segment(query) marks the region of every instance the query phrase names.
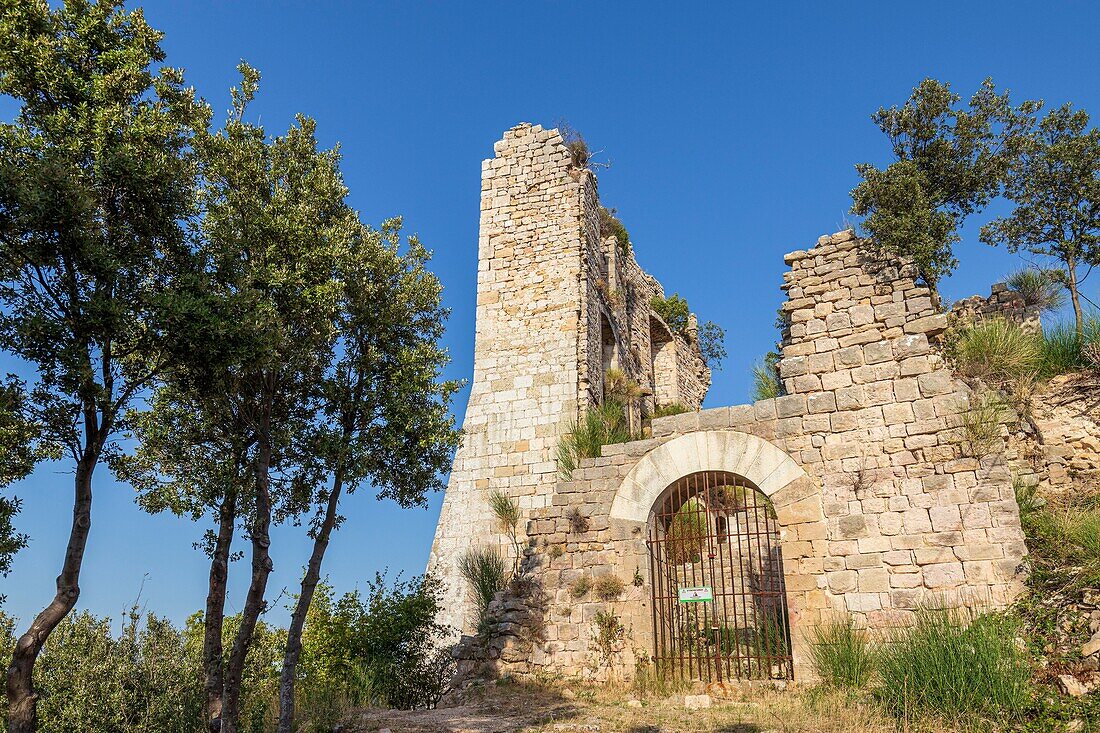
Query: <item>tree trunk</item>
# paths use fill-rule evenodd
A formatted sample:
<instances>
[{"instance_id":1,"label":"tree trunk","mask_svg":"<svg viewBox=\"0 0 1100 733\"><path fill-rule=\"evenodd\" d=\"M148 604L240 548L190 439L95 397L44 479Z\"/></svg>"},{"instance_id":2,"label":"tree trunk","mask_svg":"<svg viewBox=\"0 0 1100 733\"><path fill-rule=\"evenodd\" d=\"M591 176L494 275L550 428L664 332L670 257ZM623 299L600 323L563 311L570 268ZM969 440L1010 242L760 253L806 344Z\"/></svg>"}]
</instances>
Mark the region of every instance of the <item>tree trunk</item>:
<instances>
[{"instance_id":1,"label":"tree trunk","mask_svg":"<svg viewBox=\"0 0 1100 733\"><path fill-rule=\"evenodd\" d=\"M1078 288L1075 258L1068 258L1067 265L1070 294L1075 316L1076 330L1079 339L1083 339L1084 333L1084 320Z\"/></svg>"},{"instance_id":2,"label":"tree trunk","mask_svg":"<svg viewBox=\"0 0 1100 733\"><path fill-rule=\"evenodd\" d=\"M234 534L237 506L237 492L233 488L223 497L219 510L219 528L210 567L208 591L204 621L203 666L205 675L206 709L208 728L211 733L219 733L221 722L222 696L224 684L223 665L223 644L222 640L229 557Z\"/></svg>"},{"instance_id":3,"label":"tree trunk","mask_svg":"<svg viewBox=\"0 0 1100 733\"><path fill-rule=\"evenodd\" d=\"M335 472L332 490L329 497L322 525L314 541L314 545L301 586L301 591L289 626L279 687L280 709L277 733L292 733L294 720L294 694L297 666L302 651L301 639L307 614L319 580L321 566L337 516L338 505L344 482L344 469L341 465Z\"/></svg>"},{"instance_id":4,"label":"tree trunk","mask_svg":"<svg viewBox=\"0 0 1100 733\"><path fill-rule=\"evenodd\" d=\"M37 729L37 704L38 696L34 690L32 677L36 659L50 634L74 607L80 594L79 577L90 528L92 496L92 474L98 461L99 451L93 447L86 450L76 469L72 527L61 572L56 581L56 593L52 602L38 614L28 630L18 639L8 671L6 688L8 705L7 733L34 733Z\"/></svg>"},{"instance_id":5,"label":"tree trunk","mask_svg":"<svg viewBox=\"0 0 1100 733\"><path fill-rule=\"evenodd\" d=\"M255 470L255 514L250 531L252 548L252 577L244 606L240 625L232 646L226 670L222 700L220 732L225 733L238 733L241 686L245 659L250 647L259 615L264 610L266 586L273 564L269 554L271 517L272 513L270 491L271 436L269 416L265 415L259 434Z\"/></svg>"}]
</instances>

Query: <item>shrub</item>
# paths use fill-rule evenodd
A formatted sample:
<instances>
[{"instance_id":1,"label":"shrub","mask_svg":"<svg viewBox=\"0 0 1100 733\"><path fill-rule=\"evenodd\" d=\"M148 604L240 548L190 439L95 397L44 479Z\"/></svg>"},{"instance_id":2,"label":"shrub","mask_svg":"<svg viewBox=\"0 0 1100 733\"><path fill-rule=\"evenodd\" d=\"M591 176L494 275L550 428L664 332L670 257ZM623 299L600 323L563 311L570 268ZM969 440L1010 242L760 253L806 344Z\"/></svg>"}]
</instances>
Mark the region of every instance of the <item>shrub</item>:
<instances>
[{"instance_id":1,"label":"shrub","mask_svg":"<svg viewBox=\"0 0 1100 733\"><path fill-rule=\"evenodd\" d=\"M599 658L599 663L605 666L610 666L616 657L622 650L625 637L625 629L617 615L610 611L600 610L595 615L596 634L593 641Z\"/></svg>"},{"instance_id":2,"label":"shrub","mask_svg":"<svg viewBox=\"0 0 1100 733\"><path fill-rule=\"evenodd\" d=\"M666 299L656 295L650 301L651 310L662 319L673 332L682 333L686 331L689 322L690 312L687 301L676 293Z\"/></svg>"},{"instance_id":3,"label":"shrub","mask_svg":"<svg viewBox=\"0 0 1100 733\"><path fill-rule=\"evenodd\" d=\"M845 620L826 623L816 628L812 638L811 661L816 672L827 684L846 688L861 689L866 687L874 673L875 663L874 651L866 632L856 627L854 619L849 616Z\"/></svg>"},{"instance_id":4,"label":"shrub","mask_svg":"<svg viewBox=\"0 0 1100 733\"><path fill-rule=\"evenodd\" d=\"M588 531L589 527L589 521L588 517L581 513L579 509L574 508L570 510L567 516L570 526L570 532L580 534Z\"/></svg>"},{"instance_id":5,"label":"shrub","mask_svg":"<svg viewBox=\"0 0 1100 733\"><path fill-rule=\"evenodd\" d=\"M563 140L564 145L569 153L572 166L578 169L583 169L587 167L591 159L591 152L583 136L564 119L558 122L557 126Z\"/></svg>"},{"instance_id":6,"label":"shrub","mask_svg":"<svg viewBox=\"0 0 1100 733\"><path fill-rule=\"evenodd\" d=\"M1002 722L1018 717L1028 703L1030 670L1025 653L1015 645L1016 627L1006 618L995 614L971 618L959 612L927 610L918 611L913 627L894 630L880 649L878 668L880 683L875 692L889 711L899 718L907 719L910 713L918 712L954 721L977 716L996 718Z\"/></svg>"},{"instance_id":7,"label":"shrub","mask_svg":"<svg viewBox=\"0 0 1100 733\"><path fill-rule=\"evenodd\" d=\"M459 559L459 569L462 576L466 581L474 598L478 629L483 632L488 621L488 607L495 595L506 587L509 577L505 559L495 547L477 547L468 549Z\"/></svg>"},{"instance_id":8,"label":"shrub","mask_svg":"<svg viewBox=\"0 0 1100 733\"><path fill-rule=\"evenodd\" d=\"M1022 296L1026 305L1032 307L1037 307L1044 311L1052 311L1061 308L1065 302L1065 287L1062 283L1059 271L1040 268L1028 268L1013 273L1007 280L1007 285Z\"/></svg>"},{"instance_id":9,"label":"shrub","mask_svg":"<svg viewBox=\"0 0 1100 733\"><path fill-rule=\"evenodd\" d=\"M566 480L571 479L572 473L585 458L599 458L602 446L609 444L627 442L633 438L626 421L622 405L614 401L610 401L602 405L589 409L580 421L572 423L559 441L557 450L559 471Z\"/></svg>"},{"instance_id":10,"label":"shrub","mask_svg":"<svg viewBox=\"0 0 1100 733\"><path fill-rule=\"evenodd\" d=\"M706 507L698 498L692 497L687 500L674 514L665 535L666 554L670 562L675 563L699 562L707 531Z\"/></svg>"},{"instance_id":11,"label":"shrub","mask_svg":"<svg viewBox=\"0 0 1100 733\"><path fill-rule=\"evenodd\" d=\"M625 255L631 251L631 246L627 229L617 217L614 209L610 210L600 205L599 210L599 217L600 235L601 239L612 237L616 239L618 250Z\"/></svg>"},{"instance_id":12,"label":"shrub","mask_svg":"<svg viewBox=\"0 0 1100 733\"><path fill-rule=\"evenodd\" d=\"M753 384L752 401L757 401L773 399L783 394L781 382L778 371L778 354L772 359L773 354L769 354L752 367Z\"/></svg>"},{"instance_id":13,"label":"shrub","mask_svg":"<svg viewBox=\"0 0 1100 733\"><path fill-rule=\"evenodd\" d=\"M621 579L614 575L606 575L598 577L593 584L593 590L597 598L603 601L608 602L616 600L621 596L625 589L625 585Z\"/></svg>"},{"instance_id":14,"label":"shrub","mask_svg":"<svg viewBox=\"0 0 1100 733\"><path fill-rule=\"evenodd\" d=\"M403 708L432 708L449 686L451 670L450 649L442 643L450 630L436 623L442 592L441 583L430 576L403 580L400 576L391 582L380 573L366 583L365 594L355 590L335 600L328 585L320 585L309 610L303 640L301 699L305 702L301 714L314 730L330 732L349 708L382 705Z\"/></svg>"},{"instance_id":15,"label":"shrub","mask_svg":"<svg viewBox=\"0 0 1100 733\"><path fill-rule=\"evenodd\" d=\"M651 416L653 418L657 418L670 416L685 413L691 411L689 407L677 402L664 405L660 405L656 406Z\"/></svg>"},{"instance_id":16,"label":"shrub","mask_svg":"<svg viewBox=\"0 0 1100 733\"><path fill-rule=\"evenodd\" d=\"M1071 507L1053 515L1053 531L1068 565L1077 568L1076 572L1078 584L1084 586L1100 585L1100 511L1093 509L1086 509Z\"/></svg>"},{"instance_id":17,"label":"shrub","mask_svg":"<svg viewBox=\"0 0 1100 733\"><path fill-rule=\"evenodd\" d=\"M1008 382L1034 374L1040 368L1042 351L1042 340L1025 332L1019 326L1001 318L989 318L969 326L961 328L949 349L957 370L962 375L999 383Z\"/></svg>"},{"instance_id":18,"label":"shrub","mask_svg":"<svg viewBox=\"0 0 1100 733\"><path fill-rule=\"evenodd\" d=\"M976 458L981 458L996 452L1002 445L1001 426L1008 413L1009 407L999 395L991 391L985 391L972 398L968 407L961 415L964 437L971 455Z\"/></svg>"},{"instance_id":19,"label":"shrub","mask_svg":"<svg viewBox=\"0 0 1100 733\"><path fill-rule=\"evenodd\" d=\"M592 587L592 582L588 575L582 575L573 582L570 586L570 594L575 599L579 599L583 598L588 594Z\"/></svg>"}]
</instances>

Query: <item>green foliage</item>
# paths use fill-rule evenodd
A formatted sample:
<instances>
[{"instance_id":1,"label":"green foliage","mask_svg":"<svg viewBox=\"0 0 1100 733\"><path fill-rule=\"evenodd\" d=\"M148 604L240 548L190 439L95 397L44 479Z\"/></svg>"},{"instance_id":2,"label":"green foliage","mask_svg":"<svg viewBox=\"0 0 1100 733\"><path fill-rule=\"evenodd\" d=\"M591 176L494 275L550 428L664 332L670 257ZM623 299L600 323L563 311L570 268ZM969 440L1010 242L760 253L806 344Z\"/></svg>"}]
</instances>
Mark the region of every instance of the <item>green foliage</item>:
<instances>
[{"instance_id":1,"label":"green foliage","mask_svg":"<svg viewBox=\"0 0 1100 733\"><path fill-rule=\"evenodd\" d=\"M773 399L784 394L778 368L779 354L775 352L770 352L752 367L753 387L751 398L754 401Z\"/></svg>"},{"instance_id":2,"label":"green foliage","mask_svg":"<svg viewBox=\"0 0 1100 733\"><path fill-rule=\"evenodd\" d=\"M509 577L505 559L495 547L474 547L465 551L459 559L459 567L460 573L468 585L474 601L478 629L483 633L489 620L488 607L497 593L505 589L508 583Z\"/></svg>"},{"instance_id":3,"label":"green foliage","mask_svg":"<svg viewBox=\"0 0 1100 733\"><path fill-rule=\"evenodd\" d=\"M988 390L973 396L967 408L961 415L963 435L971 456L981 458L996 452L1003 447L1001 427L1009 414L1009 407L1001 396L994 392Z\"/></svg>"},{"instance_id":4,"label":"green foliage","mask_svg":"<svg viewBox=\"0 0 1100 733\"><path fill-rule=\"evenodd\" d=\"M893 630L879 649L878 674L880 682L875 692L890 713L904 720L917 713L954 722L974 720L975 716L1005 722L1019 719L1030 702L1030 667L1025 653L1015 645L1017 628L1006 616L990 615L968 618L960 613L940 610L918 610L914 626Z\"/></svg>"},{"instance_id":5,"label":"green foliage","mask_svg":"<svg viewBox=\"0 0 1100 733\"><path fill-rule=\"evenodd\" d=\"M692 411L687 406L680 403L672 403L665 405L657 405L650 418L657 418L670 416L684 413Z\"/></svg>"},{"instance_id":6,"label":"green foliage","mask_svg":"<svg viewBox=\"0 0 1100 733\"><path fill-rule=\"evenodd\" d=\"M616 600L621 596L625 589L625 585L621 579L615 575L601 575L593 582L593 591L597 598L602 601L608 602Z\"/></svg>"},{"instance_id":7,"label":"green foliage","mask_svg":"<svg viewBox=\"0 0 1100 733\"><path fill-rule=\"evenodd\" d=\"M1039 370L1041 375L1047 378L1087 368L1093 366L1089 355L1100 341L1100 317L1093 315L1086 315L1080 329L1064 324L1059 324L1045 330L1042 345Z\"/></svg>"},{"instance_id":8,"label":"green foliage","mask_svg":"<svg viewBox=\"0 0 1100 733\"><path fill-rule=\"evenodd\" d=\"M617 246L620 252L625 255L631 251L631 245L628 231L622 223L617 217L614 209L610 210L600 205L599 210L599 219L600 235L601 239L612 237L616 238Z\"/></svg>"},{"instance_id":9,"label":"green foliage","mask_svg":"<svg viewBox=\"0 0 1100 733\"><path fill-rule=\"evenodd\" d=\"M698 498L692 497L687 500L674 514L665 535L665 548L669 562L676 563L688 563L700 561L707 531L707 512L705 504Z\"/></svg>"},{"instance_id":10,"label":"green foliage","mask_svg":"<svg viewBox=\"0 0 1100 733\"><path fill-rule=\"evenodd\" d=\"M1039 308L1044 312L1056 310L1062 307L1065 302L1063 279L1059 271L1042 268L1030 267L1018 271L1009 276L1006 283L1010 288L1021 295L1026 305Z\"/></svg>"},{"instance_id":11,"label":"green foliage","mask_svg":"<svg viewBox=\"0 0 1100 733\"><path fill-rule=\"evenodd\" d=\"M714 322L708 321L701 325L699 331L699 344L700 352L704 360L712 370L719 370L727 354L724 343L726 334L724 330Z\"/></svg>"},{"instance_id":12,"label":"green foliage","mask_svg":"<svg viewBox=\"0 0 1100 733\"><path fill-rule=\"evenodd\" d=\"M1004 195L1016 205L1010 216L994 220L982 228L981 240L993 245L1004 244L1012 253L1021 250L1057 261L1062 271L1060 275L1071 296L1078 332L1083 328L1084 316L1079 297L1078 267L1100 265L1100 130L1089 127L1089 114L1066 105L1049 111L1035 130L1024 138L1007 176Z\"/></svg>"},{"instance_id":13,"label":"green foliage","mask_svg":"<svg viewBox=\"0 0 1100 733\"><path fill-rule=\"evenodd\" d=\"M676 293L666 298L654 295L650 303L651 310L658 315L674 333L685 333L689 322L690 312L687 301Z\"/></svg>"},{"instance_id":14,"label":"green foliage","mask_svg":"<svg viewBox=\"0 0 1100 733\"><path fill-rule=\"evenodd\" d=\"M596 633L593 640L597 655L597 666L612 666L616 657L622 652L626 631L619 618L614 612L602 609L596 612L594 620L596 628Z\"/></svg>"},{"instance_id":15,"label":"green foliage","mask_svg":"<svg viewBox=\"0 0 1100 733\"><path fill-rule=\"evenodd\" d=\"M626 421L622 405L614 401L609 401L602 405L590 408L580 420L569 425L564 435L559 438L557 453L559 473L568 481L572 475L583 459L600 457L602 445L627 442L633 438Z\"/></svg>"},{"instance_id":16,"label":"green foliage","mask_svg":"<svg viewBox=\"0 0 1100 733\"><path fill-rule=\"evenodd\" d=\"M882 108L871 118L889 139L896 160L883 171L868 163L855 166L863 180L852 192L854 214L864 216L863 227L871 238L870 245L879 253L912 261L922 279L932 288L957 266L952 245L959 240L958 229L966 217L985 206L998 192L1011 159L1037 105L1029 102L1014 110L1006 94L998 95L991 81L986 80L965 109L958 107L960 98L948 85L928 78L915 88L903 107Z\"/></svg>"},{"instance_id":17,"label":"green foliage","mask_svg":"<svg viewBox=\"0 0 1100 733\"><path fill-rule=\"evenodd\" d=\"M856 627L854 619L850 615L843 620L825 623L815 628L812 637L810 655L813 666L818 675L828 684L844 688L865 689L870 682L875 670L875 652L866 632Z\"/></svg>"},{"instance_id":18,"label":"green foliage","mask_svg":"<svg viewBox=\"0 0 1100 733\"><path fill-rule=\"evenodd\" d=\"M948 351L958 372L965 376L998 383L1009 382L1035 374L1038 370L1042 346L1041 340L1025 332L1017 325L1001 318L988 318L960 329L948 346Z\"/></svg>"},{"instance_id":19,"label":"green foliage","mask_svg":"<svg viewBox=\"0 0 1100 733\"><path fill-rule=\"evenodd\" d=\"M386 705L405 709L434 707L449 685L453 666L449 658L450 649L441 644L448 630L434 621L440 609L441 585L431 577L389 581L380 573L367 583L365 594L354 591L336 599L328 585L320 585L311 605L302 639L303 648L297 699L316 706L318 698L324 697L327 704L311 712L306 708L301 708L301 717L318 725L339 722L331 716L356 706Z\"/></svg>"}]
</instances>

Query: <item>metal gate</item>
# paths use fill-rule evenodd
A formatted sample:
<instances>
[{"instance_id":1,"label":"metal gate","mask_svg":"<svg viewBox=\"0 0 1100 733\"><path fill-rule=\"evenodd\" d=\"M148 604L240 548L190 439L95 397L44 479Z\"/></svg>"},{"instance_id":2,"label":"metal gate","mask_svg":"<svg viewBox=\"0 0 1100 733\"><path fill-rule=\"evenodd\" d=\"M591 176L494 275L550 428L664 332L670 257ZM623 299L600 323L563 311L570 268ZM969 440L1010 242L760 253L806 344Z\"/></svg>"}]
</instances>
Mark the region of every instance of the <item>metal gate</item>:
<instances>
[{"instance_id":1,"label":"metal gate","mask_svg":"<svg viewBox=\"0 0 1100 733\"><path fill-rule=\"evenodd\" d=\"M654 659L659 674L713 682L731 679L789 679L793 677L789 624L777 520L771 503L756 487L737 475L709 470L688 475L669 486L650 512L648 541L653 602Z\"/></svg>"}]
</instances>

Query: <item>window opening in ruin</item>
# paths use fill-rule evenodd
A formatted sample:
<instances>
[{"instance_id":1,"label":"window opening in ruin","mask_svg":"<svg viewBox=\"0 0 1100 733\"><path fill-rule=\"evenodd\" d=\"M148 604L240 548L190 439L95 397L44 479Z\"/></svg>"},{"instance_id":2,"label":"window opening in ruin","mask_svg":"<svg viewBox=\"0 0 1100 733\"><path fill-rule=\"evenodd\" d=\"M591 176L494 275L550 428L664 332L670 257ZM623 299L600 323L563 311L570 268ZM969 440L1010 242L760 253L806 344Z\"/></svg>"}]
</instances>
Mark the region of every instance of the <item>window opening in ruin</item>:
<instances>
[{"instance_id":1,"label":"window opening in ruin","mask_svg":"<svg viewBox=\"0 0 1100 733\"><path fill-rule=\"evenodd\" d=\"M666 488L650 513L647 544L650 560L655 664L660 675L711 682L735 679L793 679L789 621L779 540L779 529L772 503L748 480L727 472L707 471L687 475Z\"/></svg>"}]
</instances>

